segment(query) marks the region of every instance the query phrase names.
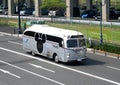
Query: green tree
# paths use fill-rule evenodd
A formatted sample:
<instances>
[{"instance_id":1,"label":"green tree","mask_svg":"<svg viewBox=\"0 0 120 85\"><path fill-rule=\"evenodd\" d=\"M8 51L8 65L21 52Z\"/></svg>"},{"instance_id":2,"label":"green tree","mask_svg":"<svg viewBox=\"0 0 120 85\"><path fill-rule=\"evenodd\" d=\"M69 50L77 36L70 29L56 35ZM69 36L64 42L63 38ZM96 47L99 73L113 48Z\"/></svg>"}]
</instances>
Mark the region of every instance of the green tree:
<instances>
[{"instance_id":1,"label":"green tree","mask_svg":"<svg viewBox=\"0 0 120 85\"><path fill-rule=\"evenodd\" d=\"M43 0L42 3L42 4L41 8L45 8L51 10L64 9L66 8L66 5L64 1L62 0Z\"/></svg>"}]
</instances>

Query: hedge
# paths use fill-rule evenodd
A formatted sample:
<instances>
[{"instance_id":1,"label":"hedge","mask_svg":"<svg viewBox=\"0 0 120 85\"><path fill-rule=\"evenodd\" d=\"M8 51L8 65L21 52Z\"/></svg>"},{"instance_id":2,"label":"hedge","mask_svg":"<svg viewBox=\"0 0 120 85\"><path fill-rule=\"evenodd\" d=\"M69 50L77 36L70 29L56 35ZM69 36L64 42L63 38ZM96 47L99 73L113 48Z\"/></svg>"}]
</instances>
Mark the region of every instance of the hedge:
<instances>
[{"instance_id":1,"label":"hedge","mask_svg":"<svg viewBox=\"0 0 120 85\"><path fill-rule=\"evenodd\" d=\"M100 50L112 53L120 54L120 45L109 43L103 42L105 43L100 44L100 42L95 40L90 40L92 41L87 40L87 45L89 48L93 48L97 50Z\"/></svg>"}]
</instances>

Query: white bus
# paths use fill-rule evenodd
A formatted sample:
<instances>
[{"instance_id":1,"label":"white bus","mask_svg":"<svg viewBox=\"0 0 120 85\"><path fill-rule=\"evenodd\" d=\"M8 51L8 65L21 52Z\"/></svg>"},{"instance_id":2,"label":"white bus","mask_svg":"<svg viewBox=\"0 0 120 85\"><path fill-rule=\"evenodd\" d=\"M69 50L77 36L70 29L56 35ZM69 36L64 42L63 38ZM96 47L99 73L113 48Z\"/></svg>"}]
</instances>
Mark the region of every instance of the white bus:
<instances>
[{"instance_id":1,"label":"white bus","mask_svg":"<svg viewBox=\"0 0 120 85\"><path fill-rule=\"evenodd\" d=\"M60 61L64 62L77 61L82 61L87 59L86 54L86 47L85 38L83 34L79 32L75 31L62 29L48 26L49 25L34 25L30 27L25 30L23 34L23 49L27 51L32 53L32 55L39 54L43 56L47 56L46 57L54 59L55 62L59 62Z\"/></svg>"}]
</instances>

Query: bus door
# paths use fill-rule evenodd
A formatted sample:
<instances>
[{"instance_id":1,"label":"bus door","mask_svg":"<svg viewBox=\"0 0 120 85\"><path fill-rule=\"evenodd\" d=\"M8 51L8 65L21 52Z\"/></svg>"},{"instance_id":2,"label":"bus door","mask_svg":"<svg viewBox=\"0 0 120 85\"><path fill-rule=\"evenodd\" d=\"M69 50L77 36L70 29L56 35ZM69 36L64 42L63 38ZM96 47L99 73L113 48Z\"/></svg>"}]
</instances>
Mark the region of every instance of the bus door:
<instances>
[{"instance_id":1,"label":"bus door","mask_svg":"<svg viewBox=\"0 0 120 85\"><path fill-rule=\"evenodd\" d=\"M35 32L30 31L26 31L24 34L23 39L23 47L29 50L33 50L34 44L34 36Z\"/></svg>"},{"instance_id":2,"label":"bus door","mask_svg":"<svg viewBox=\"0 0 120 85\"><path fill-rule=\"evenodd\" d=\"M59 43L58 48L56 48L57 53L60 61L64 61L65 60L65 56L64 58L65 54L64 45L63 40L59 40Z\"/></svg>"}]
</instances>

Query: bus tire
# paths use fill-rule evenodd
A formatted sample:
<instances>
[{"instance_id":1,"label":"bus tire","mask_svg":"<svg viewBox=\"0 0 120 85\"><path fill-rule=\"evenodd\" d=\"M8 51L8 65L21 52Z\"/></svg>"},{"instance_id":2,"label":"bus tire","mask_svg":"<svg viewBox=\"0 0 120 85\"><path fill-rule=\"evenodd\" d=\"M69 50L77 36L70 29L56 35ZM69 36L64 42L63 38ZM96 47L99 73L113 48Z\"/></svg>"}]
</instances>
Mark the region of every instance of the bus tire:
<instances>
[{"instance_id":1,"label":"bus tire","mask_svg":"<svg viewBox=\"0 0 120 85\"><path fill-rule=\"evenodd\" d=\"M55 53L54 57L54 61L57 63L59 63L59 58Z\"/></svg>"},{"instance_id":2,"label":"bus tire","mask_svg":"<svg viewBox=\"0 0 120 85\"><path fill-rule=\"evenodd\" d=\"M34 56L36 55L32 50L31 54Z\"/></svg>"}]
</instances>

